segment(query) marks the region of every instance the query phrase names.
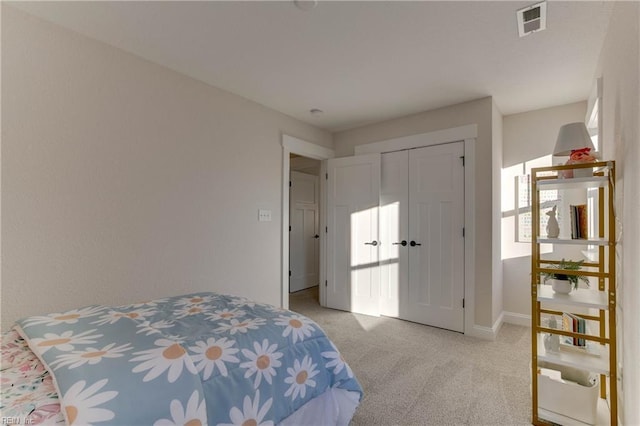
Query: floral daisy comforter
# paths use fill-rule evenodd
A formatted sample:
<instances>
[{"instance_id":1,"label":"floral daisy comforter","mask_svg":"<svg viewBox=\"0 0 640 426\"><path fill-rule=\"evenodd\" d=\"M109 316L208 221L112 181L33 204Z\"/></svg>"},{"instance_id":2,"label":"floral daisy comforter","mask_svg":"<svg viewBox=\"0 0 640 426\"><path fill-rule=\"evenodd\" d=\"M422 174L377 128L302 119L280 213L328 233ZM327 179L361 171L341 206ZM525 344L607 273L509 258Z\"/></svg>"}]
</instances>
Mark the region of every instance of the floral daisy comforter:
<instances>
[{"instance_id":1,"label":"floral daisy comforter","mask_svg":"<svg viewBox=\"0 0 640 426\"><path fill-rule=\"evenodd\" d=\"M44 395L54 405L59 394L60 411L68 424L144 424L162 426L181 424L220 425L274 425L285 419L307 402L334 387L362 394L362 389L337 349L317 324L308 318L286 310L236 297L211 293L197 293L118 307L91 306L66 312L26 318L18 321L15 329L50 371L53 382ZM49 380L44 371L35 368L42 382ZM52 422L60 414L50 406ZM11 411L3 400L3 413ZM5 363L5 348L3 340L3 370ZM54 383L58 392L49 392Z\"/></svg>"}]
</instances>

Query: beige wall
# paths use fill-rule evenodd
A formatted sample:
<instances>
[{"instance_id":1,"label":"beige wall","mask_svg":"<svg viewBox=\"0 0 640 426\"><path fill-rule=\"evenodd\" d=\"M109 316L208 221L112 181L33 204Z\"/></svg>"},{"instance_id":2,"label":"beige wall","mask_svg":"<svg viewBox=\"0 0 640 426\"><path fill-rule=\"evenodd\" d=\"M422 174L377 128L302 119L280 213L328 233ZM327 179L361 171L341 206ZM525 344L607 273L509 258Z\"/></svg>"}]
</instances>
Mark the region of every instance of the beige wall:
<instances>
[{"instance_id":1,"label":"beige wall","mask_svg":"<svg viewBox=\"0 0 640 426\"><path fill-rule=\"evenodd\" d=\"M617 2L614 8L607 35L601 52L598 70L594 77L603 77L603 145L607 157L616 159L617 174L616 201L618 225L621 235L618 240L618 316L619 360L622 364L621 409L621 425L640 425L640 364L637 359L640 352L640 333L638 327L640 323L640 247L640 59L639 51L640 37L640 2Z\"/></svg>"},{"instance_id":2,"label":"beige wall","mask_svg":"<svg viewBox=\"0 0 640 426\"><path fill-rule=\"evenodd\" d=\"M278 305L281 299L281 133L285 133L331 148L331 135L264 107L18 11L4 4L2 8L2 326L5 330L20 316L50 312L95 303L115 304L194 291L209 290L239 294ZM273 222L257 222L258 209L272 209Z\"/></svg>"},{"instance_id":3,"label":"beige wall","mask_svg":"<svg viewBox=\"0 0 640 426\"><path fill-rule=\"evenodd\" d=\"M525 162L551 154L554 148L559 128L566 123L584 121L588 104L584 101L575 103L505 116L503 120L503 168L507 169L513 166L518 169L517 174L525 174L520 165ZM530 288L531 254L530 243L515 242L513 210L515 206L513 191L513 176L505 171L503 179L502 211L506 212L501 220L502 236L503 304L507 322L519 318L526 324L531 313Z\"/></svg>"},{"instance_id":4,"label":"beige wall","mask_svg":"<svg viewBox=\"0 0 640 426\"><path fill-rule=\"evenodd\" d=\"M520 163L551 154L554 148L560 126L569 122L584 121L585 119L587 105L586 101L574 103L516 114L509 115L504 117L504 144L503 167L509 167Z\"/></svg>"},{"instance_id":5,"label":"beige wall","mask_svg":"<svg viewBox=\"0 0 640 426\"><path fill-rule=\"evenodd\" d=\"M476 176L475 185L476 231L475 324L486 327L493 326L492 315L492 215L492 98L488 97L482 99L379 123L333 134L336 155L340 157L354 155L354 146L471 124L478 124L478 135L476 145Z\"/></svg>"}]
</instances>

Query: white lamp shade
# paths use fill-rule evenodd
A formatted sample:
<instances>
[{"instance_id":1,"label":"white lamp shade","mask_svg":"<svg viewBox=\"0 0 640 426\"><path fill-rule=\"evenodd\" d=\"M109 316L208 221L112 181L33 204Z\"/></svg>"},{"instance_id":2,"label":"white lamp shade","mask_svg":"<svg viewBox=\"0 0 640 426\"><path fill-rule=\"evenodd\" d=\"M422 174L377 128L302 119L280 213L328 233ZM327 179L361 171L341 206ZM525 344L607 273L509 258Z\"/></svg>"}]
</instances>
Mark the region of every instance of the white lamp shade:
<instances>
[{"instance_id":1,"label":"white lamp shade","mask_svg":"<svg viewBox=\"0 0 640 426\"><path fill-rule=\"evenodd\" d=\"M573 150L589 147L592 151L595 150L590 136L584 123L580 122L576 122L563 125L559 131L553 155L558 156L569 156Z\"/></svg>"}]
</instances>

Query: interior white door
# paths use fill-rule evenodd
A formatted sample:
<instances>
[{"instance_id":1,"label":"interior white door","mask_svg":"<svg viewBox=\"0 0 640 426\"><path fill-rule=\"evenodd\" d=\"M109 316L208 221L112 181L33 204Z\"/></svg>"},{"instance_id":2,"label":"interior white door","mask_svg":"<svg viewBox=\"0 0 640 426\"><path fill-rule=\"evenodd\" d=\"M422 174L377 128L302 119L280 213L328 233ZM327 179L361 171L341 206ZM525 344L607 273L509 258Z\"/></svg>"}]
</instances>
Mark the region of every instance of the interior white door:
<instances>
[{"instance_id":1,"label":"interior white door","mask_svg":"<svg viewBox=\"0 0 640 426\"><path fill-rule=\"evenodd\" d=\"M464 332L464 310L463 306L464 288L464 170L462 157L464 153L464 142L460 142L409 150L409 262L408 315L405 319L457 331Z\"/></svg>"},{"instance_id":2,"label":"interior white door","mask_svg":"<svg viewBox=\"0 0 640 426\"><path fill-rule=\"evenodd\" d=\"M359 156L331 159L327 161L327 254L327 283L326 302L328 307L359 313L378 316L380 311L379 305L380 295L378 261L379 257L378 218L380 182L380 153Z\"/></svg>"},{"instance_id":3,"label":"interior white door","mask_svg":"<svg viewBox=\"0 0 640 426\"><path fill-rule=\"evenodd\" d=\"M401 318L406 318L408 267L408 223L409 219L408 208L409 197L408 178L408 166L409 150L381 154L380 219L380 239L383 243L380 247L380 311L382 315Z\"/></svg>"},{"instance_id":4,"label":"interior white door","mask_svg":"<svg viewBox=\"0 0 640 426\"><path fill-rule=\"evenodd\" d=\"M292 171L290 175L290 246L290 275L289 282L290 292L298 291L315 286L319 284L319 237L318 230L319 216L319 180L318 176Z\"/></svg>"}]
</instances>

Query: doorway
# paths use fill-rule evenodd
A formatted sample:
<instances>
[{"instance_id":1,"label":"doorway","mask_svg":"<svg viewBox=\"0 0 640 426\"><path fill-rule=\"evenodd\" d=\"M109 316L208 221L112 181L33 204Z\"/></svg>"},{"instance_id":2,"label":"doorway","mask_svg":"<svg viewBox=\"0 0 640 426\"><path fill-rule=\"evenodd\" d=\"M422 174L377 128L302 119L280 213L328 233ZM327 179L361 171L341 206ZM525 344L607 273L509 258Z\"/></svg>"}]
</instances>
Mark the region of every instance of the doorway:
<instances>
[{"instance_id":1,"label":"doorway","mask_svg":"<svg viewBox=\"0 0 640 426\"><path fill-rule=\"evenodd\" d=\"M289 310L289 278L290 264L289 260L290 254L289 230L290 222L290 189L289 185L292 159L290 154L295 154L306 159L316 160L320 163L319 178L319 199L324 201L326 190L326 179L322 178L326 173L326 160L335 157L334 151L328 148L287 135L282 135L282 208L281 213L282 217L281 258L282 262L281 269L281 306ZM320 305L325 305L325 291L326 277L326 232L322 232L326 229L326 214L325 207L321 201L319 207L318 243L319 265L318 281L320 285L316 288Z\"/></svg>"},{"instance_id":2,"label":"doorway","mask_svg":"<svg viewBox=\"0 0 640 426\"><path fill-rule=\"evenodd\" d=\"M321 201L319 191L320 161L291 153L290 158L289 216L289 294L306 290L319 285L319 215ZM313 294L319 295L316 288Z\"/></svg>"}]
</instances>

